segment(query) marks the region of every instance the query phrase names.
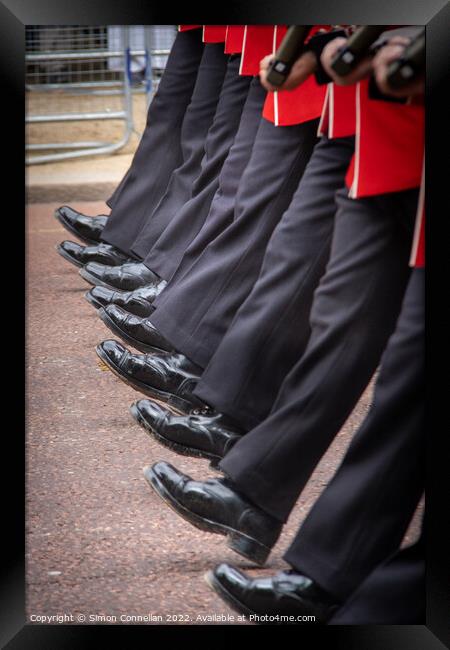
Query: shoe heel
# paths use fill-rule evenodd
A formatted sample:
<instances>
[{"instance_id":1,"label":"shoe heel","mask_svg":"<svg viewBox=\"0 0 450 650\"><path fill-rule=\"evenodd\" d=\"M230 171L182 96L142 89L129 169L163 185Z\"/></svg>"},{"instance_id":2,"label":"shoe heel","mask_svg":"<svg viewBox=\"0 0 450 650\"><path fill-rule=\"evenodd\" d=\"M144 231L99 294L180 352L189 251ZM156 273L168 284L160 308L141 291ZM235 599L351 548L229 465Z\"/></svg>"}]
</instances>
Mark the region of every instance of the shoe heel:
<instances>
[{"instance_id":1,"label":"shoe heel","mask_svg":"<svg viewBox=\"0 0 450 650\"><path fill-rule=\"evenodd\" d=\"M228 540L228 546L237 553L260 565L264 565L270 553L270 549L253 539L238 533L230 533Z\"/></svg>"}]
</instances>

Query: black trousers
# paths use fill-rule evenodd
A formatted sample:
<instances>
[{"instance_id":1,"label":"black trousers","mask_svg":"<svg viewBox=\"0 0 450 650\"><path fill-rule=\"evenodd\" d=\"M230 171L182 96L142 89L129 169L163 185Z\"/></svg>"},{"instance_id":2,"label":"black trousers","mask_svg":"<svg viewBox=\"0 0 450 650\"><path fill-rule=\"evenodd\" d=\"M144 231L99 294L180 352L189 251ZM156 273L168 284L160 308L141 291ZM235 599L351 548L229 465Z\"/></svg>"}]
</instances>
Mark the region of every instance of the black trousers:
<instances>
[{"instance_id":1,"label":"black trousers","mask_svg":"<svg viewBox=\"0 0 450 650\"><path fill-rule=\"evenodd\" d=\"M181 132L182 164L173 171L164 194L156 206L152 202L146 215L141 228L130 248L135 257L143 259L151 247L151 242L156 242L174 216L191 197L194 184L201 170L201 165L205 152L205 142L210 128L213 122L226 73L229 56L224 54L223 43L205 45L192 97L184 117ZM160 152L161 157L166 152Z\"/></svg>"},{"instance_id":2,"label":"black trousers","mask_svg":"<svg viewBox=\"0 0 450 650\"><path fill-rule=\"evenodd\" d=\"M353 594L335 614L329 622L330 625L383 625L425 624L425 546L423 532L420 538L415 544L398 551L374 569Z\"/></svg>"},{"instance_id":3,"label":"black trousers","mask_svg":"<svg viewBox=\"0 0 450 650\"><path fill-rule=\"evenodd\" d=\"M192 190L192 197L173 217L161 236L154 242L150 231L148 238L145 229L139 238L139 249L136 242L133 246L138 253L149 252L144 259L146 266L168 281L176 271L187 248L202 227L208 215L213 198L219 186L219 174L236 136L252 77L239 75L240 55L232 55L229 60L214 119L208 132L205 144L205 155L202 162L200 174L195 181Z\"/></svg>"},{"instance_id":4,"label":"black trousers","mask_svg":"<svg viewBox=\"0 0 450 650\"><path fill-rule=\"evenodd\" d=\"M233 222L207 246L181 279L172 287L167 287L155 303L156 309L150 320L177 349L203 368L207 365L232 321L234 315L253 287L258 277L268 242L273 231L292 199L317 141L317 120L289 127L277 127L263 118L259 126L251 157L237 189Z\"/></svg>"},{"instance_id":5,"label":"black trousers","mask_svg":"<svg viewBox=\"0 0 450 650\"><path fill-rule=\"evenodd\" d=\"M111 210L114 208L117 199L122 189L125 185L127 183L130 172L131 166L125 174L121 180L119 184L115 189L113 193L105 202ZM145 135L145 129L144 133L142 137L146 136ZM133 165L134 157L132 163Z\"/></svg>"},{"instance_id":6,"label":"black trousers","mask_svg":"<svg viewBox=\"0 0 450 650\"><path fill-rule=\"evenodd\" d=\"M251 82L249 90L241 116L239 127L230 150L222 167L219 177L219 186L212 200L209 212L201 229L186 250L179 265L170 282L170 289L183 277L207 246L233 222L237 194L240 181L250 159L261 120L263 107L266 96L266 91L261 85L258 77L254 77ZM165 289L165 298L169 293L169 285Z\"/></svg>"},{"instance_id":7,"label":"black trousers","mask_svg":"<svg viewBox=\"0 0 450 650\"><path fill-rule=\"evenodd\" d=\"M424 303L424 270L415 268L411 276L396 329L383 355L372 406L362 425L354 437L341 465L332 480L316 502L285 555L285 559L298 570L303 571L340 600L347 598L377 566L398 549L424 489L425 471L424 372L425 368L424 341L425 324Z\"/></svg>"},{"instance_id":8,"label":"black trousers","mask_svg":"<svg viewBox=\"0 0 450 650\"><path fill-rule=\"evenodd\" d=\"M180 136L184 117L192 96L202 55L205 47L201 40L201 29L184 32L178 32L167 61L166 67L157 91L148 111L146 128L136 151L130 168L109 201L112 211L102 234L103 241L113 245L130 255L130 247L140 230L144 219L150 208L155 206L163 194L173 171L182 163L182 154Z\"/></svg>"},{"instance_id":9,"label":"black trousers","mask_svg":"<svg viewBox=\"0 0 450 650\"><path fill-rule=\"evenodd\" d=\"M354 150L354 137L331 140L324 138L316 145L301 181L290 205L272 234L265 253L260 275L251 292L241 306L203 374L195 391L196 395L219 411L227 414L248 430L260 423L269 413L284 379L304 351L310 335L309 317L314 293L328 261L336 209L335 192L344 185L345 175Z\"/></svg>"},{"instance_id":10,"label":"black trousers","mask_svg":"<svg viewBox=\"0 0 450 650\"><path fill-rule=\"evenodd\" d=\"M418 194L418 190L413 190L356 200L349 199L347 189L337 192L337 208L330 257L326 271L315 293L310 319L311 335L304 353L283 382L270 415L259 425L242 437L220 463L220 467L252 501L281 521L285 521L317 464L351 412L374 372L395 326L410 273L408 265Z\"/></svg>"}]
</instances>

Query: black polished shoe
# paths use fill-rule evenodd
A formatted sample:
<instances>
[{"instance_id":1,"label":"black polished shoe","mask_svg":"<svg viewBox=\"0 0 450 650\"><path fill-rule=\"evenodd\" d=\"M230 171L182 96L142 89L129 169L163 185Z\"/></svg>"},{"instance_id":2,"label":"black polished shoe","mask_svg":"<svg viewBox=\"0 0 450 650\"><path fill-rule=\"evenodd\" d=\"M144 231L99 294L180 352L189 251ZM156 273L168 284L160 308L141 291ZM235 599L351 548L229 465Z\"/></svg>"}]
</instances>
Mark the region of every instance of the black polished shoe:
<instances>
[{"instance_id":1,"label":"black polished shoe","mask_svg":"<svg viewBox=\"0 0 450 650\"><path fill-rule=\"evenodd\" d=\"M145 478L163 500L185 519L198 528L228 536L228 546L238 553L260 565L264 564L281 532L282 524L238 493L230 481L225 478L214 478L201 482L193 480L166 462L160 462L143 470Z\"/></svg>"},{"instance_id":2,"label":"black polished shoe","mask_svg":"<svg viewBox=\"0 0 450 650\"><path fill-rule=\"evenodd\" d=\"M235 568L224 563L219 565L205 576L206 582L220 597L236 611L247 616L256 616L252 622L267 624L296 624L303 622L302 617L306 616L315 617L307 622L325 623L329 620L338 607L338 603L316 583L307 577L291 570L280 572L271 577L250 578ZM292 617L296 620L279 620L280 616L287 617Z\"/></svg>"},{"instance_id":3,"label":"black polished shoe","mask_svg":"<svg viewBox=\"0 0 450 650\"><path fill-rule=\"evenodd\" d=\"M175 415L167 409L156 403L149 400L140 400L130 406L131 413L135 420L149 432L158 442L179 454L199 458L209 459L214 468L231 448L242 436L244 432L236 428L225 415L217 412L213 415L206 416L200 414L200 409L188 416Z\"/></svg>"},{"instance_id":4,"label":"black polished shoe","mask_svg":"<svg viewBox=\"0 0 450 650\"><path fill-rule=\"evenodd\" d=\"M165 352L150 354L134 354L130 352L119 342L112 340L106 340L98 345L96 349L98 355L111 370L128 385L156 400L162 400L170 407L182 413L191 408L193 402L184 400L184 393L191 394L199 379L201 369L190 361L182 354L172 354ZM197 406L202 407L203 403L199 401Z\"/></svg>"},{"instance_id":5,"label":"black polished shoe","mask_svg":"<svg viewBox=\"0 0 450 650\"><path fill-rule=\"evenodd\" d=\"M106 266L93 262L87 264L81 269L79 273L86 281L95 286L98 285L113 289L118 289L124 291L132 291L140 287L155 283L160 282L161 278L151 271L142 262L130 262L117 266Z\"/></svg>"},{"instance_id":6,"label":"black polished shoe","mask_svg":"<svg viewBox=\"0 0 450 650\"><path fill-rule=\"evenodd\" d=\"M56 248L60 255L77 266L81 267L90 262L97 262L104 265L115 266L120 266L131 259L116 248L106 243L101 243L90 246L85 246L67 240L56 246Z\"/></svg>"},{"instance_id":7,"label":"black polished shoe","mask_svg":"<svg viewBox=\"0 0 450 650\"><path fill-rule=\"evenodd\" d=\"M67 206L62 206L55 211L55 217L67 230L87 244L94 244L99 243L102 232L107 222L108 216L102 215L90 217L78 212Z\"/></svg>"},{"instance_id":8,"label":"black polished shoe","mask_svg":"<svg viewBox=\"0 0 450 650\"><path fill-rule=\"evenodd\" d=\"M167 339L147 320L129 313L120 307L113 304L99 310L98 314L103 321L112 332L131 345L140 351L145 352L163 351L172 353L176 353L175 349Z\"/></svg>"},{"instance_id":9,"label":"black polished shoe","mask_svg":"<svg viewBox=\"0 0 450 650\"><path fill-rule=\"evenodd\" d=\"M132 291L127 292L109 289L101 286L95 286L85 294L85 299L97 309L113 304L123 308L130 313L144 318L149 316L153 313L154 309L152 302L162 291L167 284L163 279L157 284L150 284Z\"/></svg>"}]
</instances>

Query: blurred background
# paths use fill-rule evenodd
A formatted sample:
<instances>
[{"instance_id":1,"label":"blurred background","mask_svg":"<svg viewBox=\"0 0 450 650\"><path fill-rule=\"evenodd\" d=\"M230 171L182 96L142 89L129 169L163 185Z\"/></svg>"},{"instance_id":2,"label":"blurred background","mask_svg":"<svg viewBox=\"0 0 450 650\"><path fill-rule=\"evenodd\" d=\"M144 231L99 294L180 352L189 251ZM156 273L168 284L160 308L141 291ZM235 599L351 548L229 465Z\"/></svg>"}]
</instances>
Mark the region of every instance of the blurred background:
<instances>
[{"instance_id":1,"label":"blurred background","mask_svg":"<svg viewBox=\"0 0 450 650\"><path fill-rule=\"evenodd\" d=\"M91 26L81 25L47 26L43 25L27 25L26 30L26 153L28 201L57 200L63 201L104 198L116 186L127 169L145 126L147 108L157 88L176 34L176 25Z\"/></svg>"}]
</instances>

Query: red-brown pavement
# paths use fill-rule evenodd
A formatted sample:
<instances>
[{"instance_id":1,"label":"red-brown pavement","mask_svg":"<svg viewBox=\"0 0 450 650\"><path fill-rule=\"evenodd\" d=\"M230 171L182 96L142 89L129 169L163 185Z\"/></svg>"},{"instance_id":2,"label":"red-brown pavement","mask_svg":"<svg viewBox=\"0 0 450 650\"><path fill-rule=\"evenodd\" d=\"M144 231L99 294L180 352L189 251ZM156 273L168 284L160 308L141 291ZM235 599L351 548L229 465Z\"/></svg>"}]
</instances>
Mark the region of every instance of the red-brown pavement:
<instances>
[{"instance_id":1,"label":"red-brown pavement","mask_svg":"<svg viewBox=\"0 0 450 650\"><path fill-rule=\"evenodd\" d=\"M288 522L266 568L257 569L227 548L224 537L199 531L182 520L160 500L144 480L142 467L165 459L198 480L214 475L207 462L179 456L156 444L129 414L129 405L142 396L100 366L94 347L104 339L115 338L83 297L89 286L78 274L78 268L65 261L54 248L63 239L75 240L53 217L56 204L32 204L27 209L27 482L27 616L73 615L75 622L121 622L121 616L161 616L160 624L211 624L210 615L216 623L238 623L237 616L209 588L203 579L205 572L224 560L254 575L269 574L287 566L281 557L298 526L337 467L351 437L367 411L371 395L369 387L316 470ZM109 212L104 202L71 204L74 208L91 215ZM417 531L417 517L406 538L413 539ZM220 615L235 616L233 621L220 620ZM89 616L114 617L103 621Z\"/></svg>"}]
</instances>

